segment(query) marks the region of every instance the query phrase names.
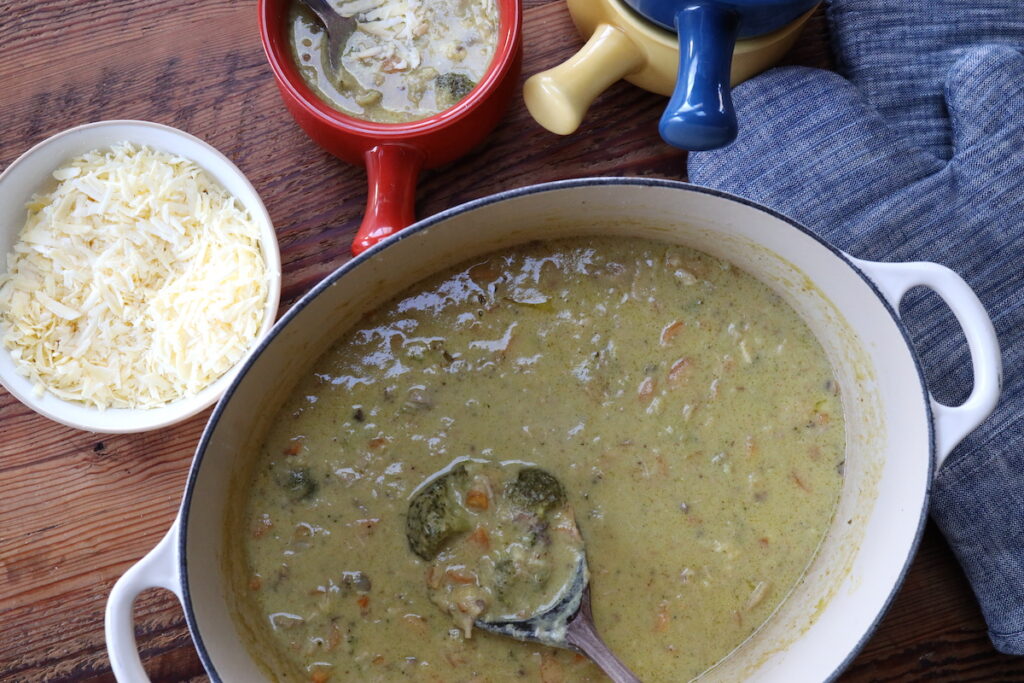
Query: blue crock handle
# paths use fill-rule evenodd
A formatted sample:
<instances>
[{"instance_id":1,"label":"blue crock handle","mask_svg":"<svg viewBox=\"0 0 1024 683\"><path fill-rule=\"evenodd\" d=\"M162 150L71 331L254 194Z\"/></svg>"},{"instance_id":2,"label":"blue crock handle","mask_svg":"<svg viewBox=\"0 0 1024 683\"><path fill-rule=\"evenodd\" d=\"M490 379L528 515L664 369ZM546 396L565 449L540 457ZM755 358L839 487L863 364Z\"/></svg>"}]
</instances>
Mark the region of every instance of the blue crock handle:
<instances>
[{"instance_id":1,"label":"blue crock handle","mask_svg":"<svg viewBox=\"0 0 1024 683\"><path fill-rule=\"evenodd\" d=\"M730 81L731 61L736 42L739 18L734 10L721 6L713 0L704 1L696 0L675 13L675 22L679 37L680 64L675 89L659 124L659 132L664 140L675 147L696 151L715 149L731 143L737 135L737 123L731 98Z\"/></svg>"}]
</instances>

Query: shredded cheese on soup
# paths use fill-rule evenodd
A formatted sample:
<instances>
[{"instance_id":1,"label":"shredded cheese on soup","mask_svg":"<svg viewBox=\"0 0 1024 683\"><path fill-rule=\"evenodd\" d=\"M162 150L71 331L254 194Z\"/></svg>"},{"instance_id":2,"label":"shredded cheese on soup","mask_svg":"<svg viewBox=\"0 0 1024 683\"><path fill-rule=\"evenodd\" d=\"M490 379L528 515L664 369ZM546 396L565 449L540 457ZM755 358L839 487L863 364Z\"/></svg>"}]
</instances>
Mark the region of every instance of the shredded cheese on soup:
<instances>
[{"instance_id":1,"label":"shredded cheese on soup","mask_svg":"<svg viewBox=\"0 0 1024 683\"><path fill-rule=\"evenodd\" d=\"M79 156L52 174L59 184L51 192L35 195L27 205L27 221L7 259L7 273L0 275L0 324L3 341L21 373L33 380L36 390L102 408L155 407L201 391L236 363L250 347L262 326L268 291L267 275L256 222L239 202L193 161L128 142Z\"/></svg>"},{"instance_id":2,"label":"shredded cheese on soup","mask_svg":"<svg viewBox=\"0 0 1024 683\"><path fill-rule=\"evenodd\" d=\"M414 40L426 31L429 21L422 0L355 0L339 6L339 13L345 17L357 17L359 30L375 38L370 47L364 47L352 55L358 59L375 60L381 63L387 62L391 71L403 71L417 68L421 62L421 54Z\"/></svg>"}]
</instances>

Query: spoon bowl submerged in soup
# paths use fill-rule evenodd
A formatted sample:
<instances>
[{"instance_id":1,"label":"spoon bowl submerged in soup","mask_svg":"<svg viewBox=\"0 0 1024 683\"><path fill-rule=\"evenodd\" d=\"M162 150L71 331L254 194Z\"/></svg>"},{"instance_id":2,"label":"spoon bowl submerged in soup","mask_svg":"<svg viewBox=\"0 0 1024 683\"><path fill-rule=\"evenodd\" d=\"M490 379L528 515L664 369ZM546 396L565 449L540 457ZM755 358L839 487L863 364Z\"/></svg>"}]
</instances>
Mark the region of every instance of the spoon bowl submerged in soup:
<instances>
[{"instance_id":1,"label":"spoon bowl submerged in soup","mask_svg":"<svg viewBox=\"0 0 1024 683\"><path fill-rule=\"evenodd\" d=\"M467 638L471 636L473 623L480 619L490 622L527 619L545 613L559 601L571 587L584 559L583 542L562 484L545 470L517 463L493 463L458 460L415 492L406 517L406 533L411 551L430 563L425 580L432 601L451 617Z\"/></svg>"},{"instance_id":2,"label":"spoon bowl submerged in soup","mask_svg":"<svg viewBox=\"0 0 1024 683\"><path fill-rule=\"evenodd\" d=\"M244 528L228 529L239 569L233 579L254 655L280 680L547 681L603 680L589 661L570 653L473 631L471 638L432 602L426 583L435 564L410 553L407 532L409 502L422 483L460 457L493 468L512 460L542 469L561 481L588 551L595 619L608 644L645 681L678 681L698 675L727 655L765 621L798 581L830 522L842 477L845 440L841 400L825 353L799 316L765 285L723 261L689 249L636 239L577 238L518 247L467 263L423 281L366 317L313 365L275 418L256 460L244 503Z\"/></svg>"}]
</instances>

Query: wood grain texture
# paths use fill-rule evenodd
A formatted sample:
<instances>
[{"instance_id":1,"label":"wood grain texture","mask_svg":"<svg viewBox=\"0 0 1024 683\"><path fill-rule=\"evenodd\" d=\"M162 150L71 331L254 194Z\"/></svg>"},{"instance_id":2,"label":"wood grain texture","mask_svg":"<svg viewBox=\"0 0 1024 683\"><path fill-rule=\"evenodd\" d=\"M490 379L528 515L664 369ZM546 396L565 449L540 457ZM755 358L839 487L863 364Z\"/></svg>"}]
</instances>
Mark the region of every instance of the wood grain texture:
<instances>
[{"instance_id":1,"label":"wood grain texture","mask_svg":"<svg viewBox=\"0 0 1024 683\"><path fill-rule=\"evenodd\" d=\"M360 219L365 193L363 172L335 160L309 141L286 115L258 41L254 2L6 0L0 3L0 167L5 167L31 145L67 127L106 118L140 118L178 126L213 144L239 165L265 200L278 233L284 264L283 308L348 258L348 246ZM98 436L65 428L30 412L8 394L0 390L0 681L112 681L103 643L103 607L113 581L160 539L176 513L193 450L208 414L159 432L132 436ZM482 146L454 165L424 174L418 195L418 214L426 215L469 199L531 183L591 175L643 175L685 178L685 156L660 142L655 125L664 100L620 82L597 100L578 134L559 138L540 129L516 100L498 131ZM889 614L842 681L949 681L1024 680L1021 662L994 652L969 588L941 536L929 526L920 551ZM155 682L205 680L178 606L167 592L149 591L136 602L137 634L147 669ZM525 74L532 74L566 59L580 44L560 0L525 0ZM819 13L786 61L828 67L827 26Z\"/></svg>"}]
</instances>

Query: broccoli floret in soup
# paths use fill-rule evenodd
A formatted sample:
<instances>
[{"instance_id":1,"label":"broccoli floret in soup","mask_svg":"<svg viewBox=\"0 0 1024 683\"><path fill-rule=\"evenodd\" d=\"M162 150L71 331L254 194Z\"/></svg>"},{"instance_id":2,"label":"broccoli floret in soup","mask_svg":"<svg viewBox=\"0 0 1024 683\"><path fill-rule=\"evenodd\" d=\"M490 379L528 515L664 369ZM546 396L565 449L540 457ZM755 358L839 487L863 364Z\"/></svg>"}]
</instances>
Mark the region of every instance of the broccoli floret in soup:
<instances>
[{"instance_id":1,"label":"broccoli floret in soup","mask_svg":"<svg viewBox=\"0 0 1024 683\"><path fill-rule=\"evenodd\" d=\"M458 102L471 92L477 84L464 74L450 72L436 76L435 83L438 101L443 103L447 106L451 106Z\"/></svg>"}]
</instances>

